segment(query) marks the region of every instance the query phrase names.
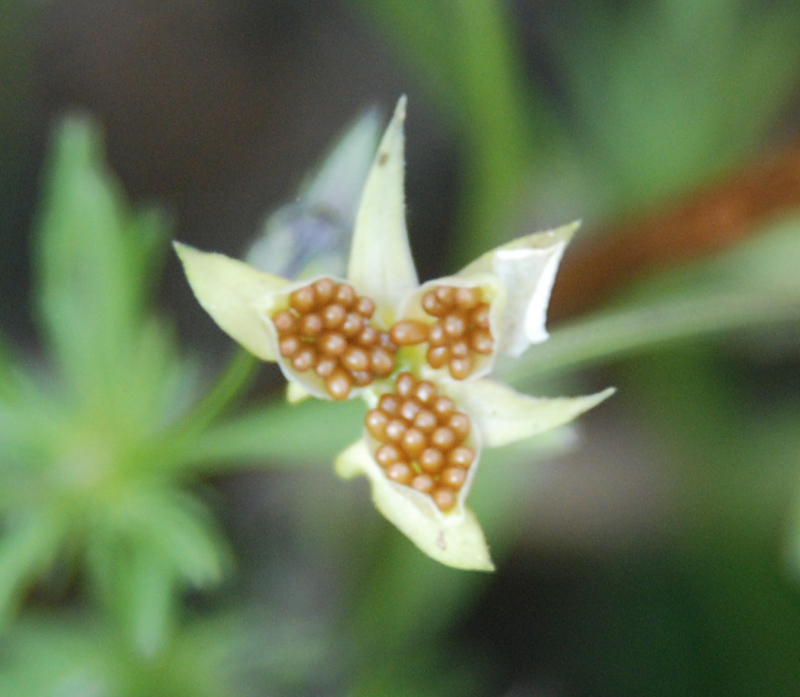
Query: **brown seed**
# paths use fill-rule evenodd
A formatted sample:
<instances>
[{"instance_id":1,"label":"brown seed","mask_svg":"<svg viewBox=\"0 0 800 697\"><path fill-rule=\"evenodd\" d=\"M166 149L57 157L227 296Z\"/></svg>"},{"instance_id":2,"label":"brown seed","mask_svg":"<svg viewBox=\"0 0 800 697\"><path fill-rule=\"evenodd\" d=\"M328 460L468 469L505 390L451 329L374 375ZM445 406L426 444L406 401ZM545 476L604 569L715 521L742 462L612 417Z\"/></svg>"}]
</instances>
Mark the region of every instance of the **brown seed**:
<instances>
[{"instance_id":1,"label":"brown seed","mask_svg":"<svg viewBox=\"0 0 800 697\"><path fill-rule=\"evenodd\" d=\"M292 358L291 361L295 369L301 372L311 369L315 367L317 358L315 349L312 347L304 344Z\"/></svg>"},{"instance_id":2,"label":"brown seed","mask_svg":"<svg viewBox=\"0 0 800 697\"><path fill-rule=\"evenodd\" d=\"M314 309L316 305L316 295L313 286L305 286L292 292L289 297L290 306L302 315Z\"/></svg>"},{"instance_id":3,"label":"brown seed","mask_svg":"<svg viewBox=\"0 0 800 697\"><path fill-rule=\"evenodd\" d=\"M470 350L469 346L466 341L462 340L458 341L450 346L450 353L451 357L456 358L465 358L470 355Z\"/></svg>"},{"instance_id":4,"label":"brown seed","mask_svg":"<svg viewBox=\"0 0 800 697\"><path fill-rule=\"evenodd\" d=\"M352 286L346 283L339 284L334 293L334 297L335 301L342 305L345 309L349 309L357 300L357 296L356 292Z\"/></svg>"},{"instance_id":5,"label":"brown seed","mask_svg":"<svg viewBox=\"0 0 800 697\"><path fill-rule=\"evenodd\" d=\"M365 350L351 345L343 354L341 360L344 367L353 372L366 371L370 366L369 356Z\"/></svg>"},{"instance_id":6,"label":"brown seed","mask_svg":"<svg viewBox=\"0 0 800 697\"><path fill-rule=\"evenodd\" d=\"M339 329L347 337L352 337L358 335L363 330L365 323L364 318L359 314L355 312L349 312L346 316Z\"/></svg>"},{"instance_id":7,"label":"brown seed","mask_svg":"<svg viewBox=\"0 0 800 697\"><path fill-rule=\"evenodd\" d=\"M457 440L455 433L448 427L440 427L435 429L431 435L430 440L432 445L442 451L446 451L453 447L456 444Z\"/></svg>"},{"instance_id":8,"label":"brown seed","mask_svg":"<svg viewBox=\"0 0 800 697\"><path fill-rule=\"evenodd\" d=\"M491 333L487 330L482 329L473 332L470 337L470 343L474 351L480 354L489 355L494 351L494 341Z\"/></svg>"},{"instance_id":9,"label":"brown seed","mask_svg":"<svg viewBox=\"0 0 800 697\"><path fill-rule=\"evenodd\" d=\"M355 310L363 316L363 317L370 318L373 314L375 310L375 303L368 297L363 296L358 299Z\"/></svg>"},{"instance_id":10,"label":"brown seed","mask_svg":"<svg viewBox=\"0 0 800 697\"><path fill-rule=\"evenodd\" d=\"M471 425L469 417L462 412L456 412L451 415L447 425L456 435L459 441L463 441L468 435L470 431Z\"/></svg>"},{"instance_id":11,"label":"brown seed","mask_svg":"<svg viewBox=\"0 0 800 697\"><path fill-rule=\"evenodd\" d=\"M337 358L322 356L318 361L314 370L317 375L322 378L327 378L333 374L338 364Z\"/></svg>"},{"instance_id":12,"label":"brown seed","mask_svg":"<svg viewBox=\"0 0 800 697\"><path fill-rule=\"evenodd\" d=\"M396 446L389 444L385 444L378 448L375 454L375 458L379 465L386 468L402 459L402 453Z\"/></svg>"},{"instance_id":13,"label":"brown seed","mask_svg":"<svg viewBox=\"0 0 800 697\"><path fill-rule=\"evenodd\" d=\"M290 358L295 355L301 346L301 342L298 336L294 335L289 335L281 338L279 341L279 349L280 353L283 357Z\"/></svg>"},{"instance_id":14,"label":"brown seed","mask_svg":"<svg viewBox=\"0 0 800 697\"><path fill-rule=\"evenodd\" d=\"M419 457L426 447L427 440L424 434L416 429L410 427L403 435L401 441L401 446L405 453L413 460Z\"/></svg>"},{"instance_id":15,"label":"brown seed","mask_svg":"<svg viewBox=\"0 0 800 697\"><path fill-rule=\"evenodd\" d=\"M445 396L438 396L432 403L432 408L439 418L444 422L448 419L455 409L454 401Z\"/></svg>"},{"instance_id":16,"label":"brown seed","mask_svg":"<svg viewBox=\"0 0 800 697\"><path fill-rule=\"evenodd\" d=\"M371 435L378 440L383 441L386 439L386 426L389 420L388 416L384 412L379 409L373 409L368 411L365 418L365 426Z\"/></svg>"},{"instance_id":17,"label":"brown seed","mask_svg":"<svg viewBox=\"0 0 800 697\"><path fill-rule=\"evenodd\" d=\"M447 309L438 298L433 290L425 293L421 301L421 304L425 312L433 316L441 316L445 313Z\"/></svg>"},{"instance_id":18,"label":"brown seed","mask_svg":"<svg viewBox=\"0 0 800 697\"><path fill-rule=\"evenodd\" d=\"M431 433L436 427L438 423L434 413L426 409L421 409L416 415L413 421L414 427L424 433Z\"/></svg>"},{"instance_id":19,"label":"brown seed","mask_svg":"<svg viewBox=\"0 0 800 697\"><path fill-rule=\"evenodd\" d=\"M385 394L380 397L378 408L388 415L393 416L399 412L401 401L397 396L390 394Z\"/></svg>"},{"instance_id":20,"label":"brown seed","mask_svg":"<svg viewBox=\"0 0 800 697\"><path fill-rule=\"evenodd\" d=\"M343 323L347 313L344 307L340 304L333 303L325 307L321 314L326 328L329 329L335 329Z\"/></svg>"},{"instance_id":21,"label":"brown seed","mask_svg":"<svg viewBox=\"0 0 800 697\"><path fill-rule=\"evenodd\" d=\"M327 391L335 400L343 400L347 398L352 388L352 383L350 378L345 371L339 369L325 380Z\"/></svg>"},{"instance_id":22,"label":"brown seed","mask_svg":"<svg viewBox=\"0 0 800 697\"><path fill-rule=\"evenodd\" d=\"M466 480L467 475L467 471L464 469L456 467L446 468L441 474L440 479L441 483L455 490L457 490L461 488Z\"/></svg>"},{"instance_id":23,"label":"brown seed","mask_svg":"<svg viewBox=\"0 0 800 697\"><path fill-rule=\"evenodd\" d=\"M442 305L448 308L452 307L454 300L455 288L448 286L437 286L433 292Z\"/></svg>"},{"instance_id":24,"label":"brown seed","mask_svg":"<svg viewBox=\"0 0 800 697\"><path fill-rule=\"evenodd\" d=\"M332 332L323 335L318 341L318 345L323 354L330 356L340 356L348 347L347 339L340 333L336 332Z\"/></svg>"},{"instance_id":25,"label":"brown seed","mask_svg":"<svg viewBox=\"0 0 800 697\"><path fill-rule=\"evenodd\" d=\"M427 352L426 357L427 361L432 368L437 369L446 365L450 359L450 349L446 346L437 346L429 348Z\"/></svg>"},{"instance_id":26,"label":"brown seed","mask_svg":"<svg viewBox=\"0 0 800 697\"><path fill-rule=\"evenodd\" d=\"M473 368L474 362L471 356L469 356L462 358L458 358L452 357L449 363L449 371L452 377L457 380L465 380L471 373Z\"/></svg>"},{"instance_id":27,"label":"brown seed","mask_svg":"<svg viewBox=\"0 0 800 697\"><path fill-rule=\"evenodd\" d=\"M369 347L376 345L379 340L379 331L370 325L368 325L363 328L356 341L362 346Z\"/></svg>"},{"instance_id":28,"label":"brown seed","mask_svg":"<svg viewBox=\"0 0 800 697\"><path fill-rule=\"evenodd\" d=\"M399 412L402 417L408 421L412 422L421 409L420 405L413 399L409 398L404 400L401 405Z\"/></svg>"},{"instance_id":29,"label":"brown seed","mask_svg":"<svg viewBox=\"0 0 800 697\"><path fill-rule=\"evenodd\" d=\"M460 446L453 449L447 456L447 462L450 467L458 467L463 469L467 469L471 466L475 459L475 453L472 449L465 446Z\"/></svg>"},{"instance_id":30,"label":"brown seed","mask_svg":"<svg viewBox=\"0 0 800 697\"><path fill-rule=\"evenodd\" d=\"M455 304L460 310L467 311L474 309L481 302L482 293L481 289L477 287L470 288L456 288L454 295L454 300Z\"/></svg>"},{"instance_id":31,"label":"brown seed","mask_svg":"<svg viewBox=\"0 0 800 697\"><path fill-rule=\"evenodd\" d=\"M416 385L416 381L411 373L407 372L400 373L396 379L395 390L398 395L402 397L408 397L413 396L414 389Z\"/></svg>"},{"instance_id":32,"label":"brown seed","mask_svg":"<svg viewBox=\"0 0 800 697\"><path fill-rule=\"evenodd\" d=\"M409 465L404 462L396 462L388 467L386 470L386 476L391 480L397 483L406 485L410 484L414 475Z\"/></svg>"},{"instance_id":33,"label":"brown seed","mask_svg":"<svg viewBox=\"0 0 800 697\"><path fill-rule=\"evenodd\" d=\"M455 314L451 314L442 319L442 325L445 335L451 339L457 339L463 336L466 330L466 324L464 319L462 316Z\"/></svg>"},{"instance_id":34,"label":"brown seed","mask_svg":"<svg viewBox=\"0 0 800 697\"><path fill-rule=\"evenodd\" d=\"M333 297L337 285L331 278L321 278L314 283L313 285L317 298L319 304L322 305L329 303Z\"/></svg>"},{"instance_id":35,"label":"brown seed","mask_svg":"<svg viewBox=\"0 0 800 697\"><path fill-rule=\"evenodd\" d=\"M395 418L388 421L385 430L387 439L393 442L399 442L402 438L408 427L404 421L400 419Z\"/></svg>"},{"instance_id":36,"label":"brown seed","mask_svg":"<svg viewBox=\"0 0 800 697\"><path fill-rule=\"evenodd\" d=\"M353 381L356 386L363 387L373 383L374 377L371 372L367 371L351 371L350 374Z\"/></svg>"},{"instance_id":37,"label":"brown seed","mask_svg":"<svg viewBox=\"0 0 800 697\"><path fill-rule=\"evenodd\" d=\"M275 314L272 318L273 323L279 335L291 334L297 331L297 321L295 316L290 310L282 310Z\"/></svg>"},{"instance_id":38,"label":"brown seed","mask_svg":"<svg viewBox=\"0 0 800 697\"><path fill-rule=\"evenodd\" d=\"M431 495L435 504L441 511L446 512L453 509L457 502L457 495L450 489L445 487L441 487L434 490Z\"/></svg>"},{"instance_id":39,"label":"brown seed","mask_svg":"<svg viewBox=\"0 0 800 697\"><path fill-rule=\"evenodd\" d=\"M316 313L310 313L301 317L299 324L300 326L300 333L305 336L315 336L321 333L324 329L324 325L322 316Z\"/></svg>"},{"instance_id":40,"label":"brown seed","mask_svg":"<svg viewBox=\"0 0 800 697\"><path fill-rule=\"evenodd\" d=\"M445 333L442 321L438 321L429 328L428 337L428 342L430 346L435 347L444 345L448 343L448 338Z\"/></svg>"},{"instance_id":41,"label":"brown seed","mask_svg":"<svg viewBox=\"0 0 800 697\"><path fill-rule=\"evenodd\" d=\"M415 390L416 398L423 404L428 404L437 394L435 385L429 381L425 380L419 382L416 387L416 392Z\"/></svg>"},{"instance_id":42,"label":"brown seed","mask_svg":"<svg viewBox=\"0 0 800 697\"><path fill-rule=\"evenodd\" d=\"M370 366L373 373L379 377L385 377L391 374L395 367L395 359L392 353L382 347L375 347L370 354Z\"/></svg>"},{"instance_id":43,"label":"brown seed","mask_svg":"<svg viewBox=\"0 0 800 697\"><path fill-rule=\"evenodd\" d=\"M394 343L391 338L388 332L379 332L379 343L381 347L392 353L396 352L398 347Z\"/></svg>"},{"instance_id":44,"label":"brown seed","mask_svg":"<svg viewBox=\"0 0 800 697\"><path fill-rule=\"evenodd\" d=\"M441 451L436 448L429 447L422 452L418 459L419 466L426 472L430 474L436 474L440 472L444 464L445 460L444 456Z\"/></svg>"},{"instance_id":45,"label":"brown seed","mask_svg":"<svg viewBox=\"0 0 800 697\"><path fill-rule=\"evenodd\" d=\"M426 341L428 333L428 325L420 321L412 320L407 320L396 323L391 329L390 334L392 341L399 346L404 346L415 345Z\"/></svg>"},{"instance_id":46,"label":"brown seed","mask_svg":"<svg viewBox=\"0 0 800 697\"><path fill-rule=\"evenodd\" d=\"M428 474L419 474L412 479L411 483L411 487L422 493L428 493L434 488L434 481Z\"/></svg>"},{"instance_id":47,"label":"brown seed","mask_svg":"<svg viewBox=\"0 0 800 697\"><path fill-rule=\"evenodd\" d=\"M471 322L483 329L489 329L490 324L489 323L489 305L486 303L482 303L474 310L473 310L470 316Z\"/></svg>"}]
</instances>

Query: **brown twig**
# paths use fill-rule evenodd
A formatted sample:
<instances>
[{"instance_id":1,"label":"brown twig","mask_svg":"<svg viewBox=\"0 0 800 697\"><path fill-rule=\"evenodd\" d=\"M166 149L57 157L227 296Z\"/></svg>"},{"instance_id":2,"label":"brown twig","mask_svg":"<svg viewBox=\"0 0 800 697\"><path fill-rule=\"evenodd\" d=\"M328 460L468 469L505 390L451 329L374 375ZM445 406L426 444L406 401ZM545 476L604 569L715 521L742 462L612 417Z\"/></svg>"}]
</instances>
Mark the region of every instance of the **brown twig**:
<instances>
[{"instance_id":1,"label":"brown twig","mask_svg":"<svg viewBox=\"0 0 800 697\"><path fill-rule=\"evenodd\" d=\"M763 224L800 205L800 141L791 144L779 152L747 165L721 181L708 185L693 193L641 218L614 226L565 257L553 293L549 314L552 321L571 317L598 306L627 284L652 272L727 248L758 231Z\"/></svg>"}]
</instances>

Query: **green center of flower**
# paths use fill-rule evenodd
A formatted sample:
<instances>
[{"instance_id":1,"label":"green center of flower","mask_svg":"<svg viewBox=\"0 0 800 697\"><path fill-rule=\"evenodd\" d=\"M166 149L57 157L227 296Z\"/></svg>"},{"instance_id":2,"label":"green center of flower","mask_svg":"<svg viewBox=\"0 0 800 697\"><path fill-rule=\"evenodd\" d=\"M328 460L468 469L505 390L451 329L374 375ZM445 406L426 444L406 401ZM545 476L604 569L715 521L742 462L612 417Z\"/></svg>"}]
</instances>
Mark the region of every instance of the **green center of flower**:
<instances>
[{"instance_id":1,"label":"green center of flower","mask_svg":"<svg viewBox=\"0 0 800 697\"><path fill-rule=\"evenodd\" d=\"M471 429L471 421L467 415L457 410L454 401L440 393L431 381L417 380L409 371L397 375L394 393L387 393L381 396L378 406L367 413L365 423L367 430L374 440L374 457L390 480L429 495L437 507L445 513L456 506L458 492L467 480L470 468L476 459L475 450L467 445Z\"/></svg>"}]
</instances>

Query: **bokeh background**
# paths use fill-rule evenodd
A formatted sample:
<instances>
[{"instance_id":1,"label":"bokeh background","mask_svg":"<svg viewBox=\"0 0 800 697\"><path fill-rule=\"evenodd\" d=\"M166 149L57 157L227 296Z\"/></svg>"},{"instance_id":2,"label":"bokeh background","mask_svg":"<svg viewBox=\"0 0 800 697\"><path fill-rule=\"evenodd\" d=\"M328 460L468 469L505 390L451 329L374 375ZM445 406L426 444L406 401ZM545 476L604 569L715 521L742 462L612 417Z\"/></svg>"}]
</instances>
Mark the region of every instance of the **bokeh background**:
<instances>
[{"instance_id":1,"label":"bokeh background","mask_svg":"<svg viewBox=\"0 0 800 697\"><path fill-rule=\"evenodd\" d=\"M407 94L407 217L421 277L439 276L507 238L581 218L585 225L568 253L554 293L550 326L555 350L582 342L572 359L536 370L532 359L512 375L517 384L539 394L577 394L616 384L617 396L580 420L572 435L487 459L473 493L499 566L492 576L437 568L372 510L366 487L335 480L324 434L340 422L293 422L284 446L318 437L322 443L300 468L245 445L241 461L191 481L191 492L207 505L229 545L227 572L214 587L182 593L171 637L156 654L131 650L85 591L82 571L60 557L20 590L19 607L0 639L0 685L8 695L491 695L561 697L620 695L800 696L800 377L798 321L800 317L800 6L792 0L477 0L308 2L303 0L48 0L3 0L0 13L0 329L18 359L35 371L47 363L36 316L36 214L52 127L64 113L90 113L103 128L109 165L131 202L158 205L169 216L171 237L240 257L354 118L373 105L389 114L399 94ZM152 273L159 310L174 327L198 394L210 384L234 350L194 301L174 258ZM244 403L260 405L279 395L281 379L274 367L261 368ZM739 309L713 303L730 290L754 302Z\"/></svg>"}]
</instances>

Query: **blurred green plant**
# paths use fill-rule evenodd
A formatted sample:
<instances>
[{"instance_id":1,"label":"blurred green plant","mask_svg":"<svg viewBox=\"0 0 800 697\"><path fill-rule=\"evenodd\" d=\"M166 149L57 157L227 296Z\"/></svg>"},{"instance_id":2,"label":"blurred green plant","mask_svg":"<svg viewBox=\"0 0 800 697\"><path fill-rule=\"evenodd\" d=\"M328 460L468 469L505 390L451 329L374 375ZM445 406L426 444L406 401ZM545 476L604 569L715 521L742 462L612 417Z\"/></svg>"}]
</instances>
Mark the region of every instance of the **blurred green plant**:
<instances>
[{"instance_id":1,"label":"blurred green plant","mask_svg":"<svg viewBox=\"0 0 800 697\"><path fill-rule=\"evenodd\" d=\"M157 653L169 635L179 594L185 586L202 587L219 580L227 564L227 550L211 516L198 497L189 492L170 464L175 452L163 444L169 427L186 408L191 392L190 370L178 355L170 332L149 312L149 291L158 275L165 237L164 220L152 210L129 211L116 185L105 172L99 132L88 120L76 117L63 121L55 136L37 234L38 315L49 364L30 361L24 366L5 355L0 385L0 435L3 535L0 545L0 612L6 627L30 585L58 565L84 574L97 600L124 625L132 645L145 654Z\"/></svg>"}]
</instances>

